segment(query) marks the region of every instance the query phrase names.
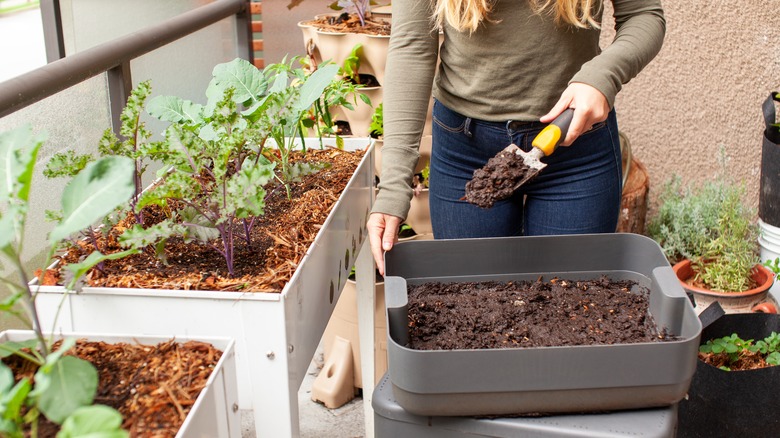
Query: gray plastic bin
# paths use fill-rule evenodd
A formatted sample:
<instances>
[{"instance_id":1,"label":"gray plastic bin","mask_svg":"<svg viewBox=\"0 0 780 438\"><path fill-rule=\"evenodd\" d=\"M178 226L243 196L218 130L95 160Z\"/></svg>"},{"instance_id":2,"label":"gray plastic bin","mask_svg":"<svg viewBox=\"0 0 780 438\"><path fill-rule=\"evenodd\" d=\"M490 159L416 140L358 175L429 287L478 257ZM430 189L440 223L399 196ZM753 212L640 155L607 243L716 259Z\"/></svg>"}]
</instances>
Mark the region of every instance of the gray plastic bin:
<instances>
[{"instance_id":1,"label":"gray plastic bin","mask_svg":"<svg viewBox=\"0 0 780 438\"><path fill-rule=\"evenodd\" d=\"M397 403L411 414L439 416L585 412L668 406L683 398L695 373L701 325L690 302L658 245L649 238L633 234L612 234L419 241L400 243L386 255L385 297L388 317L388 374ZM424 351L407 348L407 285L427 282L536 280L540 275L575 280L593 279L603 275L616 279L631 279L650 289L650 312L656 323L682 339L668 342L609 345L475 350Z\"/></svg>"},{"instance_id":2,"label":"gray plastic bin","mask_svg":"<svg viewBox=\"0 0 780 438\"><path fill-rule=\"evenodd\" d=\"M388 377L386 374L375 389L372 399L372 405L374 412L374 429L376 438L451 438L462 437L541 438L592 437L608 438L615 437L642 437L651 438L674 437L677 420L677 410L676 406L597 414L563 415L527 418L424 417L410 414L402 409L393 397Z\"/></svg>"}]
</instances>

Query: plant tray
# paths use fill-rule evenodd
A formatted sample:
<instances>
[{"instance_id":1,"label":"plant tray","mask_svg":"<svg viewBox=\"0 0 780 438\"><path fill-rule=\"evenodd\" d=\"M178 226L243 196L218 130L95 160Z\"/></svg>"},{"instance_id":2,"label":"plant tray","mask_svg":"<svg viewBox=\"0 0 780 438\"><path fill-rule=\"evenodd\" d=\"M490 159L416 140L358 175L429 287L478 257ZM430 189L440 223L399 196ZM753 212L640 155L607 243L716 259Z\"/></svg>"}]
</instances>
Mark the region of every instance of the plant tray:
<instances>
[{"instance_id":1,"label":"plant tray","mask_svg":"<svg viewBox=\"0 0 780 438\"><path fill-rule=\"evenodd\" d=\"M685 396L696 368L697 354L702 326L690 302L658 245L650 239L636 234L615 234L467 239L402 242L386 255L385 297L388 319L388 374L397 403L411 414L433 416L496 415L538 413L573 413L667 406L676 403ZM592 280L604 275L615 280L633 280L650 291L649 313L659 327L680 338L674 341L629 344L471 350L427 351L408 349L407 285L428 282L507 281L557 277L570 280Z\"/></svg>"}]
</instances>

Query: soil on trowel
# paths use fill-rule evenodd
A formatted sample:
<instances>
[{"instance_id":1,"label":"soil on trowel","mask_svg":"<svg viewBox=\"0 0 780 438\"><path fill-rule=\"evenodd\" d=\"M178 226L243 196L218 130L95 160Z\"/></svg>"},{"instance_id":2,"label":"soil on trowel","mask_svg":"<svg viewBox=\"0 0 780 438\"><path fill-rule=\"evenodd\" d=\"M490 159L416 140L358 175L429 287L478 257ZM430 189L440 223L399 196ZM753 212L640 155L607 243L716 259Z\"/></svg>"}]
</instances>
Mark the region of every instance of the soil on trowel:
<instances>
[{"instance_id":1,"label":"soil on trowel","mask_svg":"<svg viewBox=\"0 0 780 438\"><path fill-rule=\"evenodd\" d=\"M470 203L482 208L491 208L496 201L509 198L515 191L518 185L532 170L524 162L521 156L509 151L502 151L492 158L481 168L474 171L472 179L466 184L464 199Z\"/></svg>"},{"instance_id":2,"label":"soil on trowel","mask_svg":"<svg viewBox=\"0 0 780 438\"><path fill-rule=\"evenodd\" d=\"M583 281L572 281L555 278L545 282L542 278L536 281L441 283L432 282L408 287L408 308L410 348L423 350L483 349L615 344L670 341L678 338L658 328L648 312L648 290L632 281L613 281L605 276L595 280Z\"/></svg>"}]
</instances>

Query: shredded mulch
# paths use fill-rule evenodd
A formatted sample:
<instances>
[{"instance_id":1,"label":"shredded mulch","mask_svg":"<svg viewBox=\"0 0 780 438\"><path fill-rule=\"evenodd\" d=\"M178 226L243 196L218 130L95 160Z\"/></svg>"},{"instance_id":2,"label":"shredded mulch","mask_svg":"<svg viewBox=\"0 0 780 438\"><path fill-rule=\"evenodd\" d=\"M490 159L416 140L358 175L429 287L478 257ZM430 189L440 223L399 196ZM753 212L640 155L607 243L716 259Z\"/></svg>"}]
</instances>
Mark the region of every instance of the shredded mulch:
<instances>
[{"instance_id":1,"label":"shredded mulch","mask_svg":"<svg viewBox=\"0 0 780 438\"><path fill-rule=\"evenodd\" d=\"M222 355L221 351L206 343L194 341L179 344L172 340L154 346L123 343L112 344L79 340L73 349L65 354L76 356L91 362L98 370L99 382L95 403L107 405L118 410L124 419L122 426L134 438L150 437L159 438L175 436ZM30 363L15 356L11 356L2 360L12 369L17 380L26 377L32 379L36 370ZM58 429L57 425L42 418L38 435L42 438L54 437ZM54 351L60 346L57 342Z\"/></svg>"},{"instance_id":2,"label":"shredded mulch","mask_svg":"<svg viewBox=\"0 0 780 438\"><path fill-rule=\"evenodd\" d=\"M520 155L507 151L501 151L495 156L489 159L485 166L474 171L472 178L466 185L464 199L472 204L485 209L490 208L498 201L511 197L517 188L517 184L525 178L532 169L527 166Z\"/></svg>"},{"instance_id":3,"label":"shredded mulch","mask_svg":"<svg viewBox=\"0 0 780 438\"><path fill-rule=\"evenodd\" d=\"M648 312L648 290L631 281L615 281L604 277L591 281L572 281L555 278L549 281L485 282L443 283L432 282L408 286L408 308L410 348L422 350L436 350L539 347L657 342L677 339L656 326Z\"/></svg>"},{"instance_id":4,"label":"shredded mulch","mask_svg":"<svg viewBox=\"0 0 780 438\"><path fill-rule=\"evenodd\" d=\"M339 33L359 33L373 35L380 35L389 36L391 27L390 23L382 19L369 17L365 21L365 25L362 25L357 14L343 13L337 16L329 15L322 16L312 20L306 21L301 24L313 26L321 31Z\"/></svg>"},{"instance_id":5,"label":"shredded mulch","mask_svg":"<svg viewBox=\"0 0 780 438\"><path fill-rule=\"evenodd\" d=\"M727 353L698 353L698 358L709 365L719 368L726 367L732 371L743 371L764 368L774 366L765 362L766 354L758 352L742 351L738 354L738 359L732 363Z\"/></svg>"},{"instance_id":6,"label":"shredded mulch","mask_svg":"<svg viewBox=\"0 0 780 438\"><path fill-rule=\"evenodd\" d=\"M293 184L290 200L283 188L266 187L269 192L274 191L266 200L265 214L257 219L252 229L251 245L240 238L235 238L234 276L229 277L225 258L212 248L197 242L187 242L177 238L171 239L166 243L164 260L156 256L153 248L148 248L143 253L113 261L107 261L101 269L93 269L84 279L89 286L185 290L203 290L257 292L280 292L291 277L349 181L363 156L365 151L348 152L336 149L309 149L304 156L296 151L290 161L301 161L327 163L329 167L304 177L301 182ZM105 236L97 232L98 245L103 253L121 251L117 238L121 231L136 222L130 214ZM81 241L60 258L65 263L76 262L94 249L91 239ZM151 224L172 213L156 207L144 211L145 223ZM47 272L47 284L60 284L64 281L61 271ZM218 239L214 244L222 245Z\"/></svg>"}]
</instances>

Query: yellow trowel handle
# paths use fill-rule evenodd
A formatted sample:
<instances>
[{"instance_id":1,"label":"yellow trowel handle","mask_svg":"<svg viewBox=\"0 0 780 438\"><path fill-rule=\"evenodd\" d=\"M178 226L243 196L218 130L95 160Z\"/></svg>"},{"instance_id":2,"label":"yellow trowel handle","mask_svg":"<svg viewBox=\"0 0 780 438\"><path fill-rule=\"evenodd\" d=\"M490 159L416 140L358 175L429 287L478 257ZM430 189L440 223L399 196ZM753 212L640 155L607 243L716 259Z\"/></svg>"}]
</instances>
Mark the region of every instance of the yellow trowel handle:
<instances>
[{"instance_id":1,"label":"yellow trowel handle","mask_svg":"<svg viewBox=\"0 0 780 438\"><path fill-rule=\"evenodd\" d=\"M564 111L535 137L532 143L533 147L540 149L546 157L552 154L560 143L566 136L572 120L575 109L569 108Z\"/></svg>"}]
</instances>

